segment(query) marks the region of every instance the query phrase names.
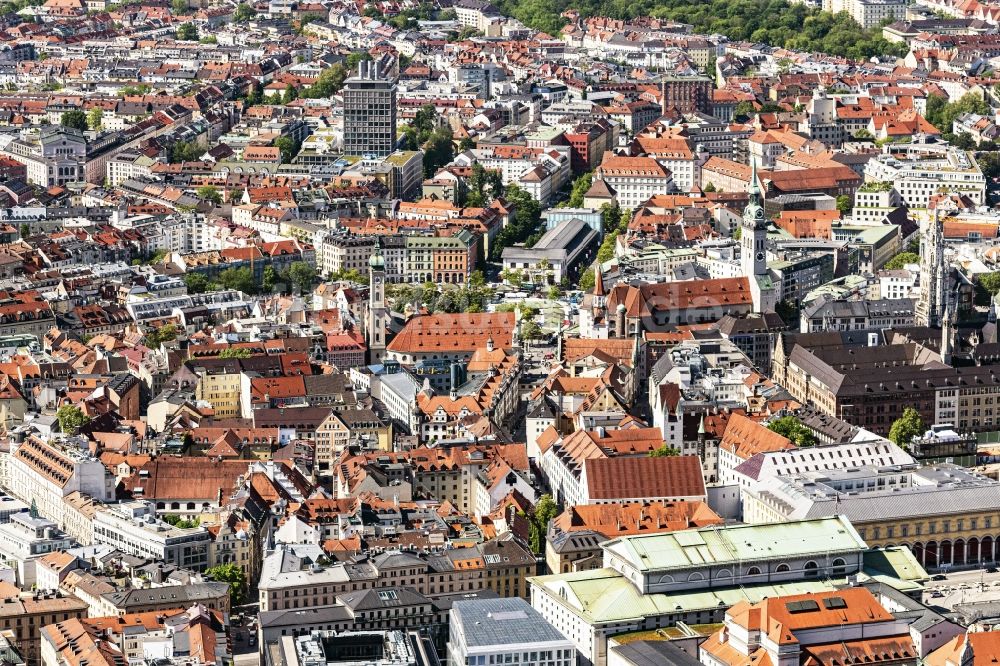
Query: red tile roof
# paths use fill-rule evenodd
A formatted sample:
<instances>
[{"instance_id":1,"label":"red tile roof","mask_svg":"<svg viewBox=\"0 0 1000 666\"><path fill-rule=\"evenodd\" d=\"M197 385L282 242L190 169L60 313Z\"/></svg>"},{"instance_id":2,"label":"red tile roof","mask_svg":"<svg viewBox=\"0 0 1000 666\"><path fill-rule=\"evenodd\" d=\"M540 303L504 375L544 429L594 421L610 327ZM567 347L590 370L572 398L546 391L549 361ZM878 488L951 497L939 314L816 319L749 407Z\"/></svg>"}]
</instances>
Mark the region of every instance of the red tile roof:
<instances>
[{"instance_id":1,"label":"red tile roof","mask_svg":"<svg viewBox=\"0 0 1000 666\"><path fill-rule=\"evenodd\" d=\"M610 500L622 498L702 497L706 494L700 459L695 456L591 458L586 460L584 466L590 500Z\"/></svg>"}]
</instances>

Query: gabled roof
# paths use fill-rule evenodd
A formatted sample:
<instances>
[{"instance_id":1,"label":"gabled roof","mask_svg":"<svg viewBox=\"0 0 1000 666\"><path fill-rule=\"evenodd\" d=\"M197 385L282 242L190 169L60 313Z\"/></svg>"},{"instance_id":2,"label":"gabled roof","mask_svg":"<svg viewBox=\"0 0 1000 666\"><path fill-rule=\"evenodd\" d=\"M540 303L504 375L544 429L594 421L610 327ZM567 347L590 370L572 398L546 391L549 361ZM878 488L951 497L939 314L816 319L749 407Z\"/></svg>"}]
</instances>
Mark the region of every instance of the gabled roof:
<instances>
[{"instance_id":1,"label":"gabled roof","mask_svg":"<svg viewBox=\"0 0 1000 666\"><path fill-rule=\"evenodd\" d=\"M788 450L796 448L794 444L787 438L771 430L742 414L733 414L729 419L726 429L721 441L721 447L726 450L745 460L758 453L769 451Z\"/></svg>"},{"instance_id":2,"label":"gabled roof","mask_svg":"<svg viewBox=\"0 0 1000 666\"><path fill-rule=\"evenodd\" d=\"M704 497L706 493L700 459L695 456L590 458L584 461L584 472L587 482L588 500L609 500L624 498Z\"/></svg>"}]
</instances>

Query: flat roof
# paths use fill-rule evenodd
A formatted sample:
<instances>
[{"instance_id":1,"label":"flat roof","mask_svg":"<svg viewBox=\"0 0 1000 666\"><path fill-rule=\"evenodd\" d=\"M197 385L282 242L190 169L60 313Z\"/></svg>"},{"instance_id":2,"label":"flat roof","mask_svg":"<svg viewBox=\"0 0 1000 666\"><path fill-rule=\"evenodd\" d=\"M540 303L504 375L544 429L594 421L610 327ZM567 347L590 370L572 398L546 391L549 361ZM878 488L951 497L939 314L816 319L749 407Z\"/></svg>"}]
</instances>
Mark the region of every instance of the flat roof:
<instances>
[{"instance_id":1,"label":"flat roof","mask_svg":"<svg viewBox=\"0 0 1000 666\"><path fill-rule=\"evenodd\" d=\"M818 519L759 525L738 525L706 528L668 533L626 536L602 544L604 549L626 561L639 571L689 568L754 560L763 560L804 556L809 554L866 550L868 546L848 521L840 515Z\"/></svg>"},{"instance_id":2,"label":"flat roof","mask_svg":"<svg viewBox=\"0 0 1000 666\"><path fill-rule=\"evenodd\" d=\"M459 600L452 605L453 614L462 626L466 644L470 647L477 647L552 642L569 642L566 638L546 621L541 615L524 600L520 598L495 598L493 599Z\"/></svg>"},{"instance_id":3,"label":"flat roof","mask_svg":"<svg viewBox=\"0 0 1000 666\"><path fill-rule=\"evenodd\" d=\"M593 570L528 578L530 583L547 590L551 596L590 624L605 624L632 621L643 622L647 617L728 608L742 601L757 602L765 598L835 590L838 583L845 584L847 579L831 580L812 579L778 584L746 585L701 591L643 594L622 574L612 569L605 568Z\"/></svg>"}]
</instances>

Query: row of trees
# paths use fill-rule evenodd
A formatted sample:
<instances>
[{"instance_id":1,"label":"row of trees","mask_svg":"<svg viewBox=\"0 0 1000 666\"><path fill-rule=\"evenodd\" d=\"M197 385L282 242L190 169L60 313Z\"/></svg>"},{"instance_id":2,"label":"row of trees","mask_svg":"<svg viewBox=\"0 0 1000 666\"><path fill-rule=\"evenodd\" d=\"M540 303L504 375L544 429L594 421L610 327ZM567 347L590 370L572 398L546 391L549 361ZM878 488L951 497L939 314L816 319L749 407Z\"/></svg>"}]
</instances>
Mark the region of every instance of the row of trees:
<instances>
[{"instance_id":1,"label":"row of trees","mask_svg":"<svg viewBox=\"0 0 1000 666\"><path fill-rule=\"evenodd\" d=\"M618 237L627 231L632 214L631 210L622 211L615 206L606 203L601 209L604 232L604 238L597 252L597 261L601 263L608 261L615 256L615 248Z\"/></svg>"},{"instance_id":2,"label":"row of trees","mask_svg":"<svg viewBox=\"0 0 1000 666\"><path fill-rule=\"evenodd\" d=\"M922 436L927 429L917 409L907 407L901 417L895 420L890 428L888 439L904 449L908 448L914 438ZM801 448L817 445L818 440L814 432L801 423L795 416L790 415L771 420L767 427L771 430L789 439L792 443Z\"/></svg>"},{"instance_id":3,"label":"row of trees","mask_svg":"<svg viewBox=\"0 0 1000 666\"><path fill-rule=\"evenodd\" d=\"M395 311L403 312L407 305L426 308L432 312L458 313L463 312L483 312L494 295L493 290L486 286L483 274L478 271L474 271L465 285L439 289L437 285L431 282L420 284L405 284L387 285L386 296Z\"/></svg>"},{"instance_id":4,"label":"row of trees","mask_svg":"<svg viewBox=\"0 0 1000 666\"><path fill-rule=\"evenodd\" d=\"M915 253L906 251L897 254L887 261L883 268L887 270L898 270L904 268L906 264L919 263L920 259L919 255Z\"/></svg>"},{"instance_id":5,"label":"row of trees","mask_svg":"<svg viewBox=\"0 0 1000 666\"><path fill-rule=\"evenodd\" d=\"M455 157L454 135L449 125L440 123L436 108L431 104L425 104L418 109L412 121L403 131L400 144L404 150L424 150L423 163L425 178L432 177L440 168L451 161Z\"/></svg>"},{"instance_id":6,"label":"row of trees","mask_svg":"<svg viewBox=\"0 0 1000 666\"><path fill-rule=\"evenodd\" d=\"M300 293L310 290L315 282L318 274L314 266L306 262L292 262L287 270L280 272L271 265L264 268L262 282L258 284L250 267L224 269L213 282L205 274L192 272L185 274L184 279L189 293L195 294L226 289L238 290L248 294L266 294L274 292L280 285L289 285Z\"/></svg>"},{"instance_id":7,"label":"row of trees","mask_svg":"<svg viewBox=\"0 0 1000 666\"><path fill-rule=\"evenodd\" d=\"M795 50L817 51L861 60L888 54L899 56L906 55L906 44L893 44L884 39L879 28L865 31L846 13L833 14L783 0L707 0L695 3L682 0L501 0L498 5L505 14L512 15L528 25L554 35L559 33L567 21L560 15L568 9L574 9L584 16L607 16L618 19L627 19L646 15L691 24L695 33L727 35L731 40L760 42Z\"/></svg>"},{"instance_id":8,"label":"row of trees","mask_svg":"<svg viewBox=\"0 0 1000 666\"><path fill-rule=\"evenodd\" d=\"M964 113L972 113L992 116L992 112L988 104L983 98L972 93L968 93L954 102L950 102L944 97L940 95L929 95L926 104L925 118L938 129L942 132L944 139L954 142L956 137L952 132L953 128L953 121L960 115Z\"/></svg>"},{"instance_id":9,"label":"row of trees","mask_svg":"<svg viewBox=\"0 0 1000 666\"><path fill-rule=\"evenodd\" d=\"M813 431L806 427L794 416L789 415L784 417L773 419L768 423L768 429L785 437L799 448L813 446L819 441Z\"/></svg>"},{"instance_id":10,"label":"row of trees","mask_svg":"<svg viewBox=\"0 0 1000 666\"><path fill-rule=\"evenodd\" d=\"M496 261L500 259L503 248L524 242L530 248L544 232L540 229L541 205L526 191L514 184L509 184L504 191L504 199L514 207L514 219L498 233L490 248L490 261Z\"/></svg>"},{"instance_id":11,"label":"row of trees","mask_svg":"<svg viewBox=\"0 0 1000 666\"><path fill-rule=\"evenodd\" d=\"M101 129L103 122L103 110L96 107L87 112L77 109L69 111L63 113L60 119L60 125L69 128L77 129L83 132L90 130L97 131Z\"/></svg>"}]
</instances>

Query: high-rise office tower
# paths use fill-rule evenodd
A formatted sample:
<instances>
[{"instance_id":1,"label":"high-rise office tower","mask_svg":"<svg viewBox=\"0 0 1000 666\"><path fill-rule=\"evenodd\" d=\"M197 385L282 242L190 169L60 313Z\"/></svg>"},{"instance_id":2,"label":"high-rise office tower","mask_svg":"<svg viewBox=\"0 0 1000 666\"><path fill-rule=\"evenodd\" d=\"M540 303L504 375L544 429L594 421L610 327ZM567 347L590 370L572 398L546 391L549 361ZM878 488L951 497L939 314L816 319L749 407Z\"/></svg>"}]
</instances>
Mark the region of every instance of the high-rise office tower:
<instances>
[{"instance_id":1,"label":"high-rise office tower","mask_svg":"<svg viewBox=\"0 0 1000 666\"><path fill-rule=\"evenodd\" d=\"M395 82L382 76L377 63L368 61L359 62L358 74L346 80L342 93L344 108L344 153L349 155L384 157L395 151L397 137L396 123L397 119L397 87Z\"/></svg>"}]
</instances>

